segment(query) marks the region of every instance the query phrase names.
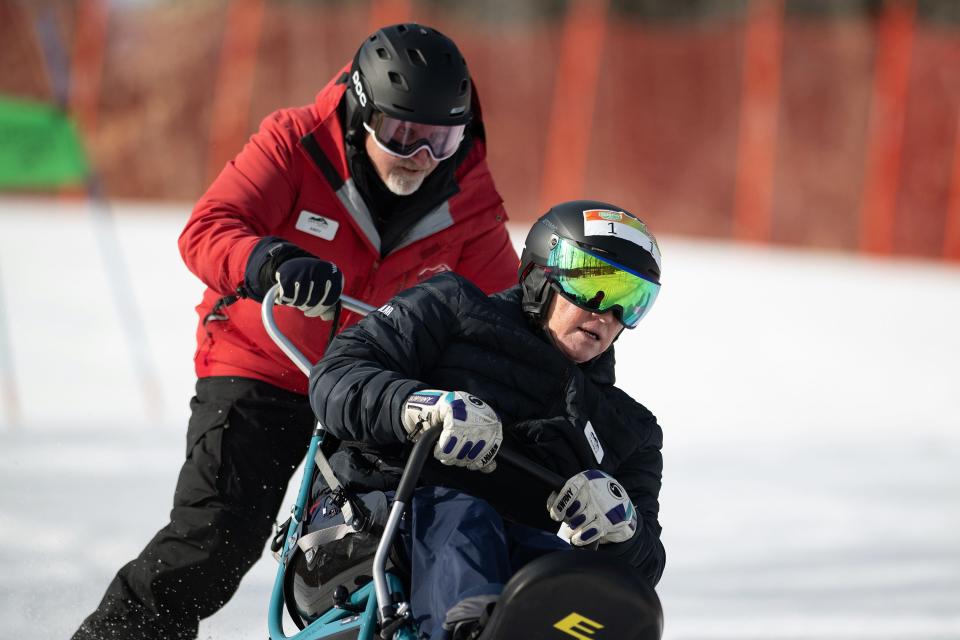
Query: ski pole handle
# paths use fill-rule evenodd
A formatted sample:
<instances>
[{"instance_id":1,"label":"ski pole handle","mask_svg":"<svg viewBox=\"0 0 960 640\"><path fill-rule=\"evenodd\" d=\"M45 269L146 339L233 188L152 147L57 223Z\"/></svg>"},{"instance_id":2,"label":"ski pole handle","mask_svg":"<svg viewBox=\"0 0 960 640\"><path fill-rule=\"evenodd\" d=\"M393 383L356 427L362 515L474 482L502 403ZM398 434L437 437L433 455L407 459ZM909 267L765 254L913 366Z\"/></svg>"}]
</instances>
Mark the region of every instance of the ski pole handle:
<instances>
[{"instance_id":1,"label":"ski pole handle","mask_svg":"<svg viewBox=\"0 0 960 640\"><path fill-rule=\"evenodd\" d=\"M507 462L508 464L529 474L535 478L548 485L553 490L559 492L566 482L566 479L554 472L536 463L525 456L503 445L497 455L497 459Z\"/></svg>"},{"instance_id":2,"label":"ski pole handle","mask_svg":"<svg viewBox=\"0 0 960 640\"><path fill-rule=\"evenodd\" d=\"M496 458L527 473L548 485L555 492L559 493L566 482L565 478L533 461L521 454L506 447L502 447ZM596 551L599 547L599 539L579 549L590 551Z\"/></svg>"}]
</instances>

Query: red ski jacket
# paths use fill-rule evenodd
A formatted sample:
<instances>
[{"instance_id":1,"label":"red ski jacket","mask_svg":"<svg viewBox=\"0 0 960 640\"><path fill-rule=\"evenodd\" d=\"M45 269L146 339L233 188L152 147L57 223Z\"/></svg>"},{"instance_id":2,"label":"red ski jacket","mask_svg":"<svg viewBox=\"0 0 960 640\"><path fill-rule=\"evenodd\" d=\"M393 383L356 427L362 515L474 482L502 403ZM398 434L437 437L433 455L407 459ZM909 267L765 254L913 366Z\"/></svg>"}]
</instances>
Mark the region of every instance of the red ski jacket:
<instances>
[{"instance_id":1,"label":"red ski jacket","mask_svg":"<svg viewBox=\"0 0 960 640\"><path fill-rule=\"evenodd\" d=\"M486 163L484 141L475 138L470 152L457 168L454 179L460 191L421 218L391 252L381 258L379 235L367 207L349 174L342 129L336 110L347 85L336 81L340 73L318 95L313 105L276 111L266 118L237 157L226 166L197 204L178 241L186 266L208 286L197 309L200 318L195 366L198 377L235 376L255 378L298 393L307 393L307 379L268 337L262 325L258 303L246 298L218 305L225 297L229 302L243 282L247 260L254 246L264 236L278 236L321 258L335 263L345 275L344 294L379 307L399 291L443 271L457 271L490 294L516 284L518 259L505 226L507 216ZM274 313L279 327L313 363L320 359L326 347L331 324L318 318L307 318L298 309L278 306ZM338 331L360 319L356 314L343 312Z\"/></svg>"}]
</instances>

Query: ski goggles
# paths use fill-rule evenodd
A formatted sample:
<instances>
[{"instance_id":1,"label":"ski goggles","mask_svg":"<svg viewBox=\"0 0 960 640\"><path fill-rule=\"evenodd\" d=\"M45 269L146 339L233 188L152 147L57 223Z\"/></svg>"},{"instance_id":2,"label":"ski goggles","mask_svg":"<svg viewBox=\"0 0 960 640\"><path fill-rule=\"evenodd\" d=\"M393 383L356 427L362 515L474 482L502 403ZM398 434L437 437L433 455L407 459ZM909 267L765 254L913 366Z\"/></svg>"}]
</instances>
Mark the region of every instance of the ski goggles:
<instances>
[{"instance_id":1,"label":"ski goggles","mask_svg":"<svg viewBox=\"0 0 960 640\"><path fill-rule=\"evenodd\" d=\"M660 290L660 285L649 280L626 267L584 250L569 240L561 238L551 250L547 262L548 277L566 299L582 309L602 313L612 310L620 322L627 328L634 328L651 308Z\"/></svg>"},{"instance_id":2,"label":"ski goggles","mask_svg":"<svg viewBox=\"0 0 960 640\"><path fill-rule=\"evenodd\" d=\"M372 136L377 145L388 154L402 158L409 158L425 147L436 162L450 158L457 150L464 135L465 125L445 126L418 123L396 119L376 110L372 115L369 124L365 122L363 126Z\"/></svg>"}]
</instances>

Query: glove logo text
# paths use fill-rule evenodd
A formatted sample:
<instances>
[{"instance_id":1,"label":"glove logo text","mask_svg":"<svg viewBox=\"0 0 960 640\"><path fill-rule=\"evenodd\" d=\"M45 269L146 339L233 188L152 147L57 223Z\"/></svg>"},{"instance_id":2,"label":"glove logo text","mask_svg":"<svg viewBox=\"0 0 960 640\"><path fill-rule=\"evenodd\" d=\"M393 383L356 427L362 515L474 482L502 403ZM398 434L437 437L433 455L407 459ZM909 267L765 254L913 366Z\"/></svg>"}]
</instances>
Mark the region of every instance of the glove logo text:
<instances>
[{"instance_id":1,"label":"glove logo text","mask_svg":"<svg viewBox=\"0 0 960 640\"><path fill-rule=\"evenodd\" d=\"M621 500L623 499L624 495L623 489L615 482L612 481L608 483L608 490L616 499Z\"/></svg>"},{"instance_id":2,"label":"glove logo text","mask_svg":"<svg viewBox=\"0 0 960 640\"><path fill-rule=\"evenodd\" d=\"M555 509L560 512L564 512L571 501L573 497L573 493L572 489L568 489L559 499L556 504Z\"/></svg>"},{"instance_id":3,"label":"glove logo text","mask_svg":"<svg viewBox=\"0 0 960 640\"><path fill-rule=\"evenodd\" d=\"M441 396L433 394L416 393L411 395L408 401L411 404L417 404L431 406L436 404L439 400Z\"/></svg>"},{"instance_id":4,"label":"glove logo text","mask_svg":"<svg viewBox=\"0 0 960 640\"><path fill-rule=\"evenodd\" d=\"M499 445L494 445L486 455L481 459L480 464L481 467L486 466L496 455L499 449Z\"/></svg>"}]
</instances>

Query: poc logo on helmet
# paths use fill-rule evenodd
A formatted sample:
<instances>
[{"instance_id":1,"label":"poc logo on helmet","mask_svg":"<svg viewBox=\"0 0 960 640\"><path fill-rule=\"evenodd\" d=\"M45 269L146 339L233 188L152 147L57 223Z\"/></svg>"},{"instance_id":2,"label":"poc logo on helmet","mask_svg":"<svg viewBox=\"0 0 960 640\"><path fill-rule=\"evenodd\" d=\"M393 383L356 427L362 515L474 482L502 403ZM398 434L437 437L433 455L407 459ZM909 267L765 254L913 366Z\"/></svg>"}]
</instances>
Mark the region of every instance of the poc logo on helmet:
<instances>
[{"instance_id":1,"label":"poc logo on helmet","mask_svg":"<svg viewBox=\"0 0 960 640\"><path fill-rule=\"evenodd\" d=\"M354 86L354 90L360 103L361 107L365 107L367 103L367 98L363 89L360 79L359 71L354 71L351 77Z\"/></svg>"}]
</instances>

